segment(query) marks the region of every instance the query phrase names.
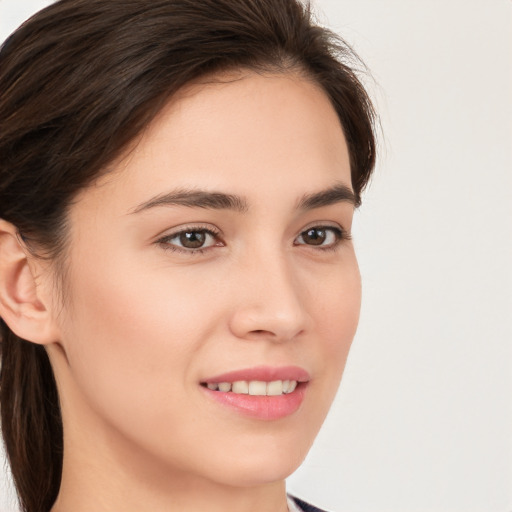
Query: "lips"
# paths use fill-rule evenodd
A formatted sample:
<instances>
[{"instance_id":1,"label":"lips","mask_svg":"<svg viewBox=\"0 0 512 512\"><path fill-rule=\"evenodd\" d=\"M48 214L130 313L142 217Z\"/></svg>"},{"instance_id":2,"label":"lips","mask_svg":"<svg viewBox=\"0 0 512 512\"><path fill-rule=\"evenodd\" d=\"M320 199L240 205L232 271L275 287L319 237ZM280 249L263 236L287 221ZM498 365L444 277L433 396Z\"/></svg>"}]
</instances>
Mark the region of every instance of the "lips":
<instances>
[{"instance_id":1,"label":"lips","mask_svg":"<svg viewBox=\"0 0 512 512\"><path fill-rule=\"evenodd\" d=\"M210 377L204 380L205 383L233 382L243 380L249 381L256 380L268 382L279 380L295 380L301 382L306 382L310 380L310 376L308 372L302 368L295 366L276 367L262 366L258 366L245 369L228 372Z\"/></svg>"},{"instance_id":2,"label":"lips","mask_svg":"<svg viewBox=\"0 0 512 512\"><path fill-rule=\"evenodd\" d=\"M307 371L297 366L277 367L259 366L217 375L205 379L201 384L208 397L220 404L249 417L265 420L276 420L290 415L298 410L303 400L310 377Z\"/></svg>"}]
</instances>

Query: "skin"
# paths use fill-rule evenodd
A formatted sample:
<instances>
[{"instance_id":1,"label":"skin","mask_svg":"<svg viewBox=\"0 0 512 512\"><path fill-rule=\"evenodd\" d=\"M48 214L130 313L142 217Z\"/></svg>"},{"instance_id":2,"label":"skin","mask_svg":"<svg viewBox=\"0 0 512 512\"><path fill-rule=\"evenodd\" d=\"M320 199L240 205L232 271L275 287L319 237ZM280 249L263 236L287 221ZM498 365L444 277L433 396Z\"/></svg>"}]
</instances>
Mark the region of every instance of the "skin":
<instances>
[{"instance_id":1,"label":"skin","mask_svg":"<svg viewBox=\"0 0 512 512\"><path fill-rule=\"evenodd\" d=\"M287 511L284 479L299 466L314 439L335 396L358 321L361 293L358 267L351 239L338 237L339 230L350 234L354 205L347 200L316 208L296 209L303 196L340 185L351 188L349 156L342 128L327 96L315 85L297 74L265 75L245 72L220 83L190 85L173 98L127 154L93 185L81 192L69 210L70 235L65 276L65 302L50 283L52 274L28 259L25 275L34 277L34 290L25 294L46 312L45 336L33 341L45 344L56 376L62 405L65 437L63 481L53 512L110 511ZM303 367L311 375L301 407L292 415L273 421L250 418L208 398L200 383L212 375L259 365ZM246 203L244 211L163 204L134 213L141 204L173 190L198 189L240 196ZM207 228L219 233L208 239L203 252L177 248L180 230L196 231ZM325 245L313 245L300 234L312 227L327 227Z\"/></svg>"}]
</instances>

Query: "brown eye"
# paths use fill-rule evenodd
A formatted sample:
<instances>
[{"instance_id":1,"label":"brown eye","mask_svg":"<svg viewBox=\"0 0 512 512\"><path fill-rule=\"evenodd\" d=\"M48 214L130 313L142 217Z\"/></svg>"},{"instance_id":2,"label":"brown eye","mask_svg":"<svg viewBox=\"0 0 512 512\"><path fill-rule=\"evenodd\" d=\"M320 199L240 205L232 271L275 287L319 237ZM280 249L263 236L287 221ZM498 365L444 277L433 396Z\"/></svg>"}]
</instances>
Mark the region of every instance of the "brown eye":
<instances>
[{"instance_id":1,"label":"brown eye","mask_svg":"<svg viewBox=\"0 0 512 512\"><path fill-rule=\"evenodd\" d=\"M304 245L328 247L333 246L343 237L340 229L332 227L313 227L301 233L297 238L295 243L299 245Z\"/></svg>"},{"instance_id":2,"label":"brown eye","mask_svg":"<svg viewBox=\"0 0 512 512\"><path fill-rule=\"evenodd\" d=\"M179 239L180 245L186 248L193 249L201 248L204 244L206 240L206 233L203 231L186 231L188 232L183 232L179 234Z\"/></svg>"},{"instance_id":3,"label":"brown eye","mask_svg":"<svg viewBox=\"0 0 512 512\"><path fill-rule=\"evenodd\" d=\"M194 252L201 252L201 250L209 248L216 245L219 245L218 234L208 229L187 229L164 237L157 242L167 249L172 249L178 251L193 253Z\"/></svg>"},{"instance_id":4,"label":"brown eye","mask_svg":"<svg viewBox=\"0 0 512 512\"><path fill-rule=\"evenodd\" d=\"M326 230L318 228L312 228L302 233L302 238L305 243L309 245L321 245L326 241L327 235Z\"/></svg>"}]
</instances>

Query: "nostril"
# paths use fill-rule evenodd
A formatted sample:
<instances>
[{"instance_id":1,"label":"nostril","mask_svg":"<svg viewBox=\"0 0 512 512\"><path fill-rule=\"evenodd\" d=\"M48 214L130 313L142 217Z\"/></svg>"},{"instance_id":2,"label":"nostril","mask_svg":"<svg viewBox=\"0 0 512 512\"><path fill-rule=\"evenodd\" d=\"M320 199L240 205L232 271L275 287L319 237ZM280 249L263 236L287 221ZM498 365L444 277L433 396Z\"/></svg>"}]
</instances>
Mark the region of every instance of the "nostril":
<instances>
[{"instance_id":1,"label":"nostril","mask_svg":"<svg viewBox=\"0 0 512 512\"><path fill-rule=\"evenodd\" d=\"M276 333L270 330L260 329L254 329L256 330L252 330L248 333L248 337L251 338L257 339L264 338L273 339L277 337Z\"/></svg>"}]
</instances>

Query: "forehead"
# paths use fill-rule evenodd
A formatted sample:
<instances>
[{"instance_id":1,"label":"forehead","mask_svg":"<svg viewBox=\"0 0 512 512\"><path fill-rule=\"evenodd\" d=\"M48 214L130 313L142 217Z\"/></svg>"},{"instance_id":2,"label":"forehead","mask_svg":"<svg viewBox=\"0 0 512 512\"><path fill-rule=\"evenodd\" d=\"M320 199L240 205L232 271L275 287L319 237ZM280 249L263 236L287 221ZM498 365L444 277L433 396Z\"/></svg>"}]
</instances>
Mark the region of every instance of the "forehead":
<instances>
[{"instance_id":1,"label":"forehead","mask_svg":"<svg viewBox=\"0 0 512 512\"><path fill-rule=\"evenodd\" d=\"M311 190L325 188L335 181L350 185L350 165L347 147L339 119L327 96L321 88L298 74L259 74L252 72L239 72L216 77L186 86L169 101L123 158L114 165L97 183L99 190L114 185L116 197L127 191L135 202L142 193L147 196L160 193L167 188L195 188L222 190L242 195L254 194L265 190L265 184L268 193L282 183L290 194L299 195ZM109 194L109 201L115 201L114 197Z\"/></svg>"}]
</instances>

